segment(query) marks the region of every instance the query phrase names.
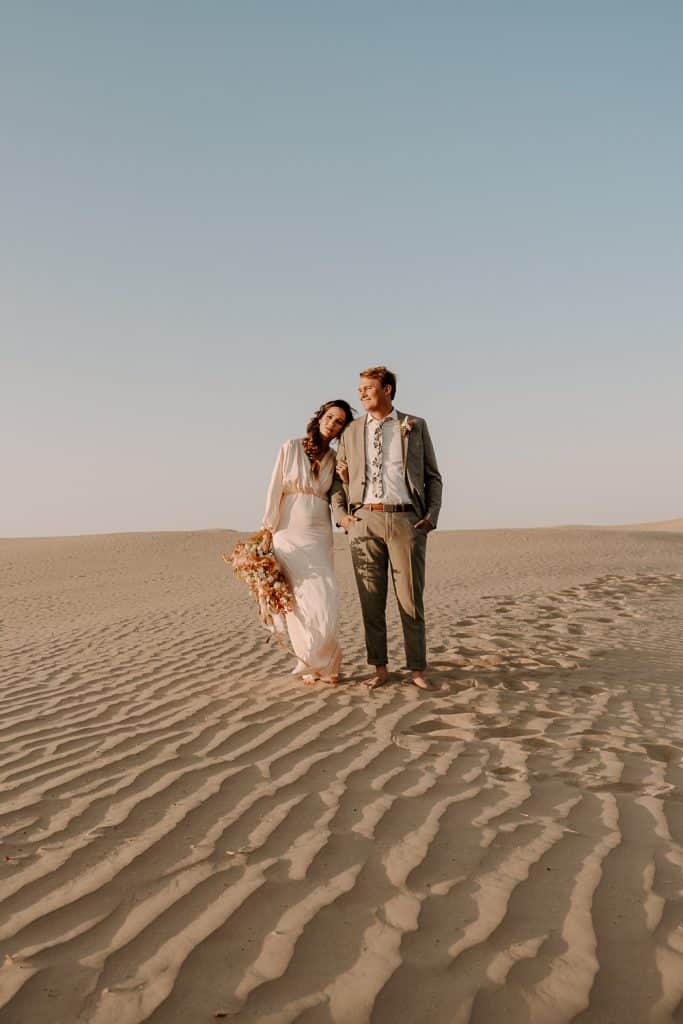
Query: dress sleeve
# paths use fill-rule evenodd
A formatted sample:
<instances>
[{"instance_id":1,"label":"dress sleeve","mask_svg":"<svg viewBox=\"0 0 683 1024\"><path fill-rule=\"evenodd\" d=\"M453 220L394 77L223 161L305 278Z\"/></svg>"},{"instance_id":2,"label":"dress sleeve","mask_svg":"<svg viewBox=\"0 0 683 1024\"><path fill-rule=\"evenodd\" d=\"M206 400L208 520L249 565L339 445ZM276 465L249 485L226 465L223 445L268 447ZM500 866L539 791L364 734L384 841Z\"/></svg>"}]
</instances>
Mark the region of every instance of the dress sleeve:
<instances>
[{"instance_id":1,"label":"dress sleeve","mask_svg":"<svg viewBox=\"0 0 683 1024\"><path fill-rule=\"evenodd\" d=\"M281 496L282 498L285 461L288 446L286 442L280 449L273 471L267 494L265 508L261 527L268 529L272 532L276 531L279 519Z\"/></svg>"}]
</instances>

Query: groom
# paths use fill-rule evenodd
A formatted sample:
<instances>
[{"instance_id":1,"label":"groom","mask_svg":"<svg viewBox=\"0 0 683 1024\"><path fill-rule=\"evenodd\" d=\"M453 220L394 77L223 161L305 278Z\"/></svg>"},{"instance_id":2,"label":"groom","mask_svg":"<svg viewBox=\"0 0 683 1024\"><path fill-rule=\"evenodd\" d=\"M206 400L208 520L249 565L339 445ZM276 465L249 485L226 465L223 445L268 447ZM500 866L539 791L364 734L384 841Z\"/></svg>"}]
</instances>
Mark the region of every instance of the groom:
<instances>
[{"instance_id":1,"label":"groom","mask_svg":"<svg viewBox=\"0 0 683 1024\"><path fill-rule=\"evenodd\" d=\"M386 609L389 570L400 610L407 664L413 683L423 689L432 689L425 675L426 647L423 598L427 534L436 527L442 497L442 481L426 422L422 418L404 415L393 407L397 377L382 365L360 372L359 399L367 415L356 418L341 435L336 467L340 480L333 484L331 499L334 520L349 534L352 559L363 614L368 662L375 667L375 675L369 682L371 689L385 684L388 679L387 659Z\"/></svg>"}]
</instances>

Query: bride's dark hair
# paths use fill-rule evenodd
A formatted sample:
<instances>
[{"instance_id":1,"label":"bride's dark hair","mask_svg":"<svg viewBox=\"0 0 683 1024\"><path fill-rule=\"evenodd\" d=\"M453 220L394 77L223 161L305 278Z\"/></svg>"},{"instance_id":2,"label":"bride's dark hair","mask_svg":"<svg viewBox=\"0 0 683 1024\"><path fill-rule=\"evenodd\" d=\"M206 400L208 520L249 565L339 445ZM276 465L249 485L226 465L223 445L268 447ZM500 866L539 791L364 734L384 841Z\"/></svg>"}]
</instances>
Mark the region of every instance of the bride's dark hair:
<instances>
[{"instance_id":1,"label":"bride's dark hair","mask_svg":"<svg viewBox=\"0 0 683 1024\"><path fill-rule=\"evenodd\" d=\"M353 419L353 410L346 400L338 399L323 403L310 420L306 428L306 436L303 441L303 447L311 463L313 476L317 477L319 473L322 459L330 446L320 435L319 424L322 417L329 408L336 407L342 409L346 418L344 430Z\"/></svg>"}]
</instances>

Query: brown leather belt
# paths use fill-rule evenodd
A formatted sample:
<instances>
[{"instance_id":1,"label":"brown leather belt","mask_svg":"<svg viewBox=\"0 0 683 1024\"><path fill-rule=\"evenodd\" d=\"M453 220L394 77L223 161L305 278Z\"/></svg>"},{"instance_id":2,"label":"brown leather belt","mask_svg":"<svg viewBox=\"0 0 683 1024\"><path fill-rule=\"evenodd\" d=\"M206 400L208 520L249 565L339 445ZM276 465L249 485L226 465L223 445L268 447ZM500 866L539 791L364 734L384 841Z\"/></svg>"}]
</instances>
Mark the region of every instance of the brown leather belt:
<instances>
[{"instance_id":1,"label":"brown leather belt","mask_svg":"<svg viewBox=\"0 0 683 1024\"><path fill-rule=\"evenodd\" d=\"M405 512L414 511L414 508L412 504L391 504L373 503L371 504L364 504L360 507L376 511L392 513L395 512Z\"/></svg>"}]
</instances>

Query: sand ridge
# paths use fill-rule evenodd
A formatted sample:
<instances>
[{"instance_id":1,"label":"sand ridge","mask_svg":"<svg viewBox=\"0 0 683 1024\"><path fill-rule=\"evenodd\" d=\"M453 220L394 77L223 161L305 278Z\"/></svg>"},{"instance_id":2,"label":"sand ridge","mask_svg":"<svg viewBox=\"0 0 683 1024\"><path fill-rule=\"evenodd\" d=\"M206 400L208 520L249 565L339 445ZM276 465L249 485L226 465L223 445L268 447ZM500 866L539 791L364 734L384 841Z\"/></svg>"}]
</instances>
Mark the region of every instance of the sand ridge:
<instances>
[{"instance_id":1,"label":"sand ridge","mask_svg":"<svg viewBox=\"0 0 683 1024\"><path fill-rule=\"evenodd\" d=\"M433 695L419 693L396 671L391 685L370 695L358 681L366 674L346 550L338 537L348 686L308 689L288 676L289 657L263 638L245 594L212 560L225 537L189 535L66 539L55 546L13 544L2 574L8 595L0 727L0 1021L60 1024L240 1020L265 1022L513 1021L658 1022L678 1020L683 998L683 586L677 541L616 535L548 538L531 531L521 536L433 537L428 594ZM392 610L394 664L400 651ZM581 559L604 570L591 576Z\"/></svg>"}]
</instances>

